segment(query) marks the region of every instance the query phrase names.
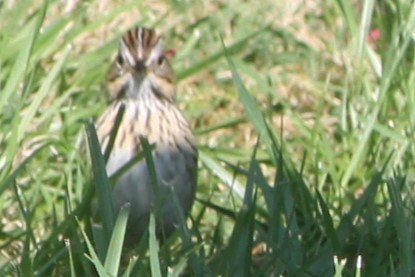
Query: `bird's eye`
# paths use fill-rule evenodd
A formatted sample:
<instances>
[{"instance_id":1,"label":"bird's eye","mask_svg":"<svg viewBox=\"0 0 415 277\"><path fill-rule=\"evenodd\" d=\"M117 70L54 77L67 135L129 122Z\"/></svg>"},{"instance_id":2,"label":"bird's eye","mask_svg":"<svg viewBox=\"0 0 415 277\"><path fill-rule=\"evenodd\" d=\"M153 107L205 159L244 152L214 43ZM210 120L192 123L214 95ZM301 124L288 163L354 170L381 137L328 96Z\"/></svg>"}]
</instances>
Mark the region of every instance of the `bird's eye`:
<instances>
[{"instance_id":1,"label":"bird's eye","mask_svg":"<svg viewBox=\"0 0 415 277\"><path fill-rule=\"evenodd\" d=\"M158 65L161 66L163 65L165 61L165 57L164 56L160 56L157 61Z\"/></svg>"},{"instance_id":2,"label":"bird's eye","mask_svg":"<svg viewBox=\"0 0 415 277\"><path fill-rule=\"evenodd\" d=\"M116 61L119 66L122 66L124 62L123 63L123 59L121 55L117 55Z\"/></svg>"}]
</instances>

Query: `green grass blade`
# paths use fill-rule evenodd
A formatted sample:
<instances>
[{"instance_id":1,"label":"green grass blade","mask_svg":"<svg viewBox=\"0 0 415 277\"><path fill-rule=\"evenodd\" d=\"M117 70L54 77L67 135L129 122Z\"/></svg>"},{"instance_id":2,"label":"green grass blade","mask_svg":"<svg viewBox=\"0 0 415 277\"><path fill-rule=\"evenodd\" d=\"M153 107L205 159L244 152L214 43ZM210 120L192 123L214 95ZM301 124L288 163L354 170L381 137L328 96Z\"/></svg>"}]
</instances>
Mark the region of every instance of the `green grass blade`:
<instances>
[{"instance_id":1,"label":"green grass blade","mask_svg":"<svg viewBox=\"0 0 415 277\"><path fill-rule=\"evenodd\" d=\"M398 254L400 263L398 268L394 269L399 271L401 276L410 276L413 272L413 268L412 264L413 258L413 251L411 250L413 245L413 237L411 224L408 224L409 220L407 218L405 209L403 201L399 190L404 184L398 183L395 178L388 179L387 186L388 190L391 200L392 208L392 212L395 230L398 237L399 249L399 254ZM402 180L403 183L406 180Z\"/></svg>"},{"instance_id":2,"label":"green grass blade","mask_svg":"<svg viewBox=\"0 0 415 277\"><path fill-rule=\"evenodd\" d=\"M30 23L25 31L28 34L24 36L25 40L24 47L21 48L19 53L15 61L9 77L1 94L0 95L0 110L2 110L9 100L10 96L18 90L19 84L23 82L28 67L32 52L34 44L39 33L42 24L45 18L46 10L47 12L48 1L45 1L42 8L39 12L37 17Z\"/></svg>"},{"instance_id":3,"label":"green grass blade","mask_svg":"<svg viewBox=\"0 0 415 277\"><path fill-rule=\"evenodd\" d=\"M243 198L244 193L245 195L245 190L243 186L236 180L235 180L234 176L230 173L211 157L203 152L204 151L199 151L199 158L202 163L209 169L211 170L214 175L215 175L231 188L232 191L235 192L238 197Z\"/></svg>"},{"instance_id":4,"label":"green grass blade","mask_svg":"<svg viewBox=\"0 0 415 277\"><path fill-rule=\"evenodd\" d=\"M33 119L36 113L38 113L42 102L46 97L52 90L53 82L59 75L63 67L65 62L68 55L71 50L70 48L66 48L59 59L55 64L46 78L43 82L36 96L27 109L27 112L21 121L19 128L18 136L17 140L19 141L24 138L26 129L27 130L30 123Z\"/></svg>"},{"instance_id":5,"label":"green grass blade","mask_svg":"<svg viewBox=\"0 0 415 277\"><path fill-rule=\"evenodd\" d=\"M85 241L87 245L88 250L90 254L90 257L87 257L94 265L97 272L100 277L109 277L112 275L109 275L106 271L97 254L95 251L93 246L87 235L81 226L80 225L80 229Z\"/></svg>"},{"instance_id":6,"label":"green grass blade","mask_svg":"<svg viewBox=\"0 0 415 277\"><path fill-rule=\"evenodd\" d=\"M225 50L226 56L229 66L232 72L232 78L239 95L241 101L245 108L245 110L249 119L252 123L257 131L260 137L265 143L268 147L269 153L273 153L272 147L273 143L272 137L271 139L266 122L261 110L254 97L249 93L244 84L234 64L230 58L229 53ZM225 45L224 48L226 49Z\"/></svg>"},{"instance_id":7,"label":"green grass blade","mask_svg":"<svg viewBox=\"0 0 415 277\"><path fill-rule=\"evenodd\" d=\"M112 150L116 137L118 133L119 127L122 121L125 110L125 105L122 104L117 112L116 118L115 118L110 137L104 153L104 160L107 162Z\"/></svg>"},{"instance_id":8,"label":"green grass blade","mask_svg":"<svg viewBox=\"0 0 415 277\"><path fill-rule=\"evenodd\" d=\"M372 0L365 0L364 2L360 29L358 35L356 55L356 59L358 64L358 68L361 72L363 63L365 51L368 39L368 35L371 23L372 15L373 15L374 1Z\"/></svg>"},{"instance_id":9,"label":"green grass blade","mask_svg":"<svg viewBox=\"0 0 415 277\"><path fill-rule=\"evenodd\" d=\"M68 251L69 260L69 264L71 277L76 277L76 274L74 262L73 255L70 244L69 240L65 240L65 245Z\"/></svg>"},{"instance_id":10,"label":"green grass blade","mask_svg":"<svg viewBox=\"0 0 415 277\"><path fill-rule=\"evenodd\" d=\"M86 133L87 133L89 149L91 158L95 185L98 198L99 208L98 212L101 218L103 226L103 233L105 246L104 247L106 250L109 244L114 224L114 214L112 206L111 187L106 171L105 162L101 152L101 148L99 143L94 124L90 122L86 124ZM100 257L105 257L104 253L100 253Z\"/></svg>"},{"instance_id":11,"label":"green grass blade","mask_svg":"<svg viewBox=\"0 0 415 277\"><path fill-rule=\"evenodd\" d=\"M330 239L336 253L340 252L340 250L341 250L339 241L333 222L333 220L330 214L329 209L319 191L316 190L316 193L317 199L319 203L322 214L323 221L325 229L327 234Z\"/></svg>"},{"instance_id":12,"label":"green grass blade","mask_svg":"<svg viewBox=\"0 0 415 277\"><path fill-rule=\"evenodd\" d=\"M129 202L126 205L122 206L119 212L113 231L105 260L104 267L108 273L112 276L118 276L119 266L120 268L120 262L122 254L125 230L126 230L127 222L129 214L130 206Z\"/></svg>"},{"instance_id":13,"label":"green grass blade","mask_svg":"<svg viewBox=\"0 0 415 277\"><path fill-rule=\"evenodd\" d=\"M156 236L156 222L154 213L150 213L149 230L149 244L150 260L151 276L157 277L161 277L162 276L160 266L160 262L158 253L159 249L159 248Z\"/></svg>"},{"instance_id":14,"label":"green grass blade","mask_svg":"<svg viewBox=\"0 0 415 277\"><path fill-rule=\"evenodd\" d=\"M0 194L1 196L4 192L6 190L12 186L14 181L23 170L27 164L39 154L42 150L48 146L48 144L45 144L36 149L33 153L17 166L17 168L12 172L9 175L4 181L0 183Z\"/></svg>"},{"instance_id":15,"label":"green grass blade","mask_svg":"<svg viewBox=\"0 0 415 277\"><path fill-rule=\"evenodd\" d=\"M150 178L150 181L154 195L155 195L156 211L156 216L158 216L161 208L161 199L159 183L153 157L152 152L153 147L149 144L148 140L146 137L141 136L139 137L142 148L142 151L144 155Z\"/></svg>"}]
</instances>

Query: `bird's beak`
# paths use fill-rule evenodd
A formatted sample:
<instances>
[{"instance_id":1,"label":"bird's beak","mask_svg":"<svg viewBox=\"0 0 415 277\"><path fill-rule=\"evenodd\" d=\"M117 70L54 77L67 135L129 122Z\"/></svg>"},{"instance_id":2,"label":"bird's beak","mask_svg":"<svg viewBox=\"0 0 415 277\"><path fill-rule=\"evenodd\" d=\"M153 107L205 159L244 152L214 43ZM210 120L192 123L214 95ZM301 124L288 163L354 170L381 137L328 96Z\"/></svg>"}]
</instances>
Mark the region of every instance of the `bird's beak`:
<instances>
[{"instance_id":1,"label":"bird's beak","mask_svg":"<svg viewBox=\"0 0 415 277\"><path fill-rule=\"evenodd\" d=\"M144 61L142 60L138 60L133 66L129 65L126 68L129 73L133 75L143 76L147 74L147 66L146 66Z\"/></svg>"},{"instance_id":2,"label":"bird's beak","mask_svg":"<svg viewBox=\"0 0 415 277\"><path fill-rule=\"evenodd\" d=\"M145 74L147 71L147 67L144 61L145 60L138 60L135 65L134 68L134 70L140 74Z\"/></svg>"}]
</instances>

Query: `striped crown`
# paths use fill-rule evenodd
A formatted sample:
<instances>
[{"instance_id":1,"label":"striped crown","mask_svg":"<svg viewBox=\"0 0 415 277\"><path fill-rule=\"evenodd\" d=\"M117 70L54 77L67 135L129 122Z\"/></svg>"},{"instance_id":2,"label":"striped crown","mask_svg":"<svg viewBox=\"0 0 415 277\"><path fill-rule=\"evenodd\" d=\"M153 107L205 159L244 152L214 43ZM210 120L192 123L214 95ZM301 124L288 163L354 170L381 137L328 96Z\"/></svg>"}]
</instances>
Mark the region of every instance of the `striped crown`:
<instances>
[{"instance_id":1,"label":"striped crown","mask_svg":"<svg viewBox=\"0 0 415 277\"><path fill-rule=\"evenodd\" d=\"M121 39L118 53L113 65L107 77L110 82L120 82L121 84L117 85L114 93L117 98L124 95L128 80L133 76L137 76L136 80L143 80L147 73L151 73L160 79L160 83L168 86L174 84L174 74L164 49L164 41L163 37L159 35L152 29L141 27L136 27L126 32ZM174 88L170 88L166 87L161 89L166 92L166 97L170 99L174 99Z\"/></svg>"}]
</instances>

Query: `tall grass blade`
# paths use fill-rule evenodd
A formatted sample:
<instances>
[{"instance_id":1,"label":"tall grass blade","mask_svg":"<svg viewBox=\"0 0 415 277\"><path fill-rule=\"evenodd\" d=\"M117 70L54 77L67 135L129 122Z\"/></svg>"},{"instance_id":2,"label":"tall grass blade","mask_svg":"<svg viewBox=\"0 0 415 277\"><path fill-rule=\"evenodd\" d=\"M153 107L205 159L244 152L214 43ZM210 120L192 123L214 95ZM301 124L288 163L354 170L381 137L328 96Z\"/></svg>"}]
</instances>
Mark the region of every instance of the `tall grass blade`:
<instances>
[{"instance_id":1,"label":"tall grass blade","mask_svg":"<svg viewBox=\"0 0 415 277\"><path fill-rule=\"evenodd\" d=\"M118 276L119 266L120 268L120 262L122 255L124 236L127 224L128 217L130 208L130 204L128 203L121 207L113 231L105 260L104 267L108 273L112 276Z\"/></svg>"},{"instance_id":2,"label":"tall grass blade","mask_svg":"<svg viewBox=\"0 0 415 277\"><path fill-rule=\"evenodd\" d=\"M158 253L159 249L159 248L156 236L156 222L154 213L150 213L149 230L149 242L150 262L151 276L157 277L161 277L162 276L160 266L160 262Z\"/></svg>"},{"instance_id":3,"label":"tall grass blade","mask_svg":"<svg viewBox=\"0 0 415 277\"><path fill-rule=\"evenodd\" d=\"M102 223L103 227L104 249L108 249L107 248L109 244L114 224L114 214L112 206L111 185L107 176L105 162L101 152L101 148L99 143L94 124L89 121L86 125L86 130L90 155L91 157L95 188L98 198L98 205L99 209L98 212L101 218ZM101 257L105 257L104 253L99 253Z\"/></svg>"}]
</instances>

